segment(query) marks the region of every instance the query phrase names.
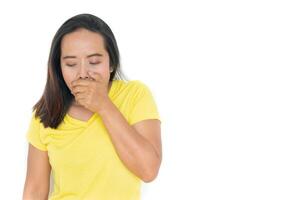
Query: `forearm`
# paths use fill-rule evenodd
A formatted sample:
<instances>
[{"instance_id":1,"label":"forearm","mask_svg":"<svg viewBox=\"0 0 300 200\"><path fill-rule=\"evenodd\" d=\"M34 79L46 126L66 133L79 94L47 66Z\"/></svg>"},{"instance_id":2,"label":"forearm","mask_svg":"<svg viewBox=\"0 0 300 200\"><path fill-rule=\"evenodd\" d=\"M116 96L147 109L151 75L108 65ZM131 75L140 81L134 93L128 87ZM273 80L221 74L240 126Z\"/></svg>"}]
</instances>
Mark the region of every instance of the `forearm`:
<instances>
[{"instance_id":1,"label":"forearm","mask_svg":"<svg viewBox=\"0 0 300 200\"><path fill-rule=\"evenodd\" d=\"M118 155L127 168L143 180L147 182L147 181L152 179L154 175L153 174L156 170L160 163L160 159L156 152L151 143L136 131L126 120L123 115L113 103L109 100L104 103L104 104L101 110L98 111L99 116L100 115Z\"/></svg>"}]
</instances>

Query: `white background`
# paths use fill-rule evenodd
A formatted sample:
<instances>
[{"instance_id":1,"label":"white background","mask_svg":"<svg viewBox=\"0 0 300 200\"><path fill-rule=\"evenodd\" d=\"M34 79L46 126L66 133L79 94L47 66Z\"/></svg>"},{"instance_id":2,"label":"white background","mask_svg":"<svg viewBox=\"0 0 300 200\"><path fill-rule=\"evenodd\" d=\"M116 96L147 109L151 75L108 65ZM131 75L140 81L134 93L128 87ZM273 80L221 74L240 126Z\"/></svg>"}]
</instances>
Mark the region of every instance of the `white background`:
<instances>
[{"instance_id":1,"label":"white background","mask_svg":"<svg viewBox=\"0 0 300 200\"><path fill-rule=\"evenodd\" d=\"M0 44L1 68L0 87L1 132L0 147L0 199L21 199L26 171L27 144L25 138L31 114L31 108L41 96L45 85L46 77L47 61L53 36L64 21L78 13L90 13L98 16L108 23L115 35L120 49L122 66L128 78L141 80L149 86L157 102L162 119L163 160L158 177L153 182L142 185L142 200L165 199L228 199L233 200L300 199L299 125L300 115L299 75L300 35L300 8L297 1L256 0L246 1L129 1L53 1L17 1L1 2L0 9L1 31Z\"/></svg>"}]
</instances>

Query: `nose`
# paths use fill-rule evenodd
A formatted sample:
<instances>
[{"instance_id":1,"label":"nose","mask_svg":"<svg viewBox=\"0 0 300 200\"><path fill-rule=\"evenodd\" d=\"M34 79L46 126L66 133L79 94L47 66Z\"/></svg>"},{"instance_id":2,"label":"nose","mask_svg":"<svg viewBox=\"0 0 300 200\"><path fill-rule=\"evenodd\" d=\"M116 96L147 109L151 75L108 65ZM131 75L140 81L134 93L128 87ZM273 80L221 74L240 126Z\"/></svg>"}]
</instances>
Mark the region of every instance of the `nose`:
<instances>
[{"instance_id":1,"label":"nose","mask_svg":"<svg viewBox=\"0 0 300 200\"><path fill-rule=\"evenodd\" d=\"M82 60L78 70L77 78L81 79L85 79L89 78L88 71L86 66L84 62L84 60Z\"/></svg>"}]
</instances>

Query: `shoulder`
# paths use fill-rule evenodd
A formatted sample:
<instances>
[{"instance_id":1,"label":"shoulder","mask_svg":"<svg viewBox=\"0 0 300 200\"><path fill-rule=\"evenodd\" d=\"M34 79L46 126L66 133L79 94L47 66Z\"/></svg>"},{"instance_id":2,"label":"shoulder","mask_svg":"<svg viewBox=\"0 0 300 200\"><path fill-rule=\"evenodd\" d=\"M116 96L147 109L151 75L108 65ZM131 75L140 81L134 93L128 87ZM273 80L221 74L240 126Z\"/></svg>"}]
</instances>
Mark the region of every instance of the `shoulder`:
<instances>
[{"instance_id":1,"label":"shoulder","mask_svg":"<svg viewBox=\"0 0 300 200\"><path fill-rule=\"evenodd\" d=\"M136 99L151 97L152 99L152 92L148 84L143 81L139 80L132 80L128 82L128 88L130 91L129 93L131 94L133 98L138 98Z\"/></svg>"},{"instance_id":2,"label":"shoulder","mask_svg":"<svg viewBox=\"0 0 300 200\"><path fill-rule=\"evenodd\" d=\"M147 83L143 82L145 81L137 80L133 80L128 82L129 96L131 97L131 101L136 103L139 102L150 102L154 100L154 95L151 90Z\"/></svg>"},{"instance_id":3,"label":"shoulder","mask_svg":"<svg viewBox=\"0 0 300 200\"><path fill-rule=\"evenodd\" d=\"M128 87L141 87L146 85L143 81L136 79L134 80L114 80L116 83L116 85Z\"/></svg>"},{"instance_id":4,"label":"shoulder","mask_svg":"<svg viewBox=\"0 0 300 200\"><path fill-rule=\"evenodd\" d=\"M39 116L37 115L36 110L37 109L34 109L31 114L31 122L37 124L41 124L41 120Z\"/></svg>"},{"instance_id":5,"label":"shoulder","mask_svg":"<svg viewBox=\"0 0 300 200\"><path fill-rule=\"evenodd\" d=\"M30 121L31 125L32 126L36 129L41 130L45 129L45 128L42 122L41 118L38 114L36 109L34 109L31 113L31 117Z\"/></svg>"},{"instance_id":6,"label":"shoulder","mask_svg":"<svg viewBox=\"0 0 300 200\"><path fill-rule=\"evenodd\" d=\"M133 91L137 92L141 92L146 90L150 90L149 89L148 85L144 82L140 80L132 80L128 82L128 87Z\"/></svg>"},{"instance_id":7,"label":"shoulder","mask_svg":"<svg viewBox=\"0 0 300 200\"><path fill-rule=\"evenodd\" d=\"M146 83L140 80L134 79L136 80L116 80L116 84L115 88L117 92L119 92L123 93L123 92L128 94L128 93L132 94L141 93L149 90L149 88Z\"/></svg>"}]
</instances>

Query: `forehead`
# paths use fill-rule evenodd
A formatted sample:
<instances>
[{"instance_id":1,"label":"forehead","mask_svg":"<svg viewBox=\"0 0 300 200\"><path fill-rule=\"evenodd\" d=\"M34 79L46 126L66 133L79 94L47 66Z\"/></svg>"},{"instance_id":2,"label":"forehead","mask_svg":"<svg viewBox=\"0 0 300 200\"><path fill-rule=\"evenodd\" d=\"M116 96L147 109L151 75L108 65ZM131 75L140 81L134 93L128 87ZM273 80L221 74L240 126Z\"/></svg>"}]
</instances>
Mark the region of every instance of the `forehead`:
<instances>
[{"instance_id":1,"label":"forehead","mask_svg":"<svg viewBox=\"0 0 300 200\"><path fill-rule=\"evenodd\" d=\"M62 56L66 54L83 55L91 53L89 52L96 53L94 52L104 53L105 50L104 41L103 37L98 33L93 32L85 29L79 29L75 31L64 35L61 42L61 48Z\"/></svg>"}]
</instances>

